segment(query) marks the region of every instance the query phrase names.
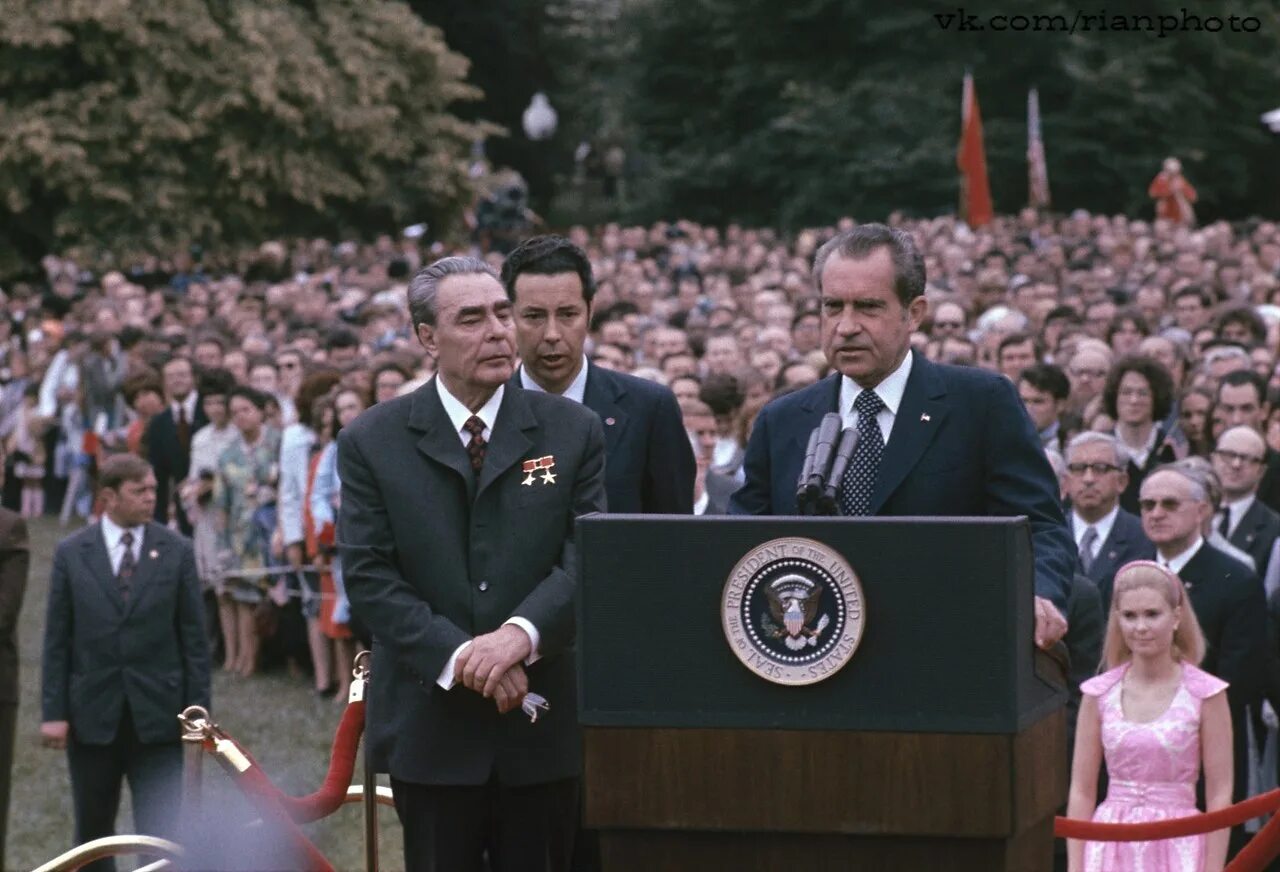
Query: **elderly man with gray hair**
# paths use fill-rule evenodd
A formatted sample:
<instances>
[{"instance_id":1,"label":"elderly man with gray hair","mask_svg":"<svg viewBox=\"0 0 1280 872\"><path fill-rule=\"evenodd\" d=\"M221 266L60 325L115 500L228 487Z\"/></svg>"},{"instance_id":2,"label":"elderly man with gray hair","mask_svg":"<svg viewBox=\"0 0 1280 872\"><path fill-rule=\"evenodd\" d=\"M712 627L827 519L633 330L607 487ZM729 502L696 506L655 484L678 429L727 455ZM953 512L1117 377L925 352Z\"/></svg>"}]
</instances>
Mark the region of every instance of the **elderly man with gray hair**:
<instances>
[{"instance_id":1,"label":"elderly man with gray hair","mask_svg":"<svg viewBox=\"0 0 1280 872\"><path fill-rule=\"evenodd\" d=\"M1247 788L1246 706L1259 703L1264 688L1270 656L1267 643L1266 606L1261 582L1253 570L1207 542L1203 530L1214 515L1208 485L1213 471L1183 461L1158 467L1142 484L1139 503L1144 531L1157 549L1157 561L1180 578L1207 641L1207 653L1200 667L1229 683L1228 700L1232 715L1235 761L1234 802L1244 798Z\"/></svg>"},{"instance_id":2,"label":"elderly man with gray hair","mask_svg":"<svg viewBox=\"0 0 1280 872\"><path fill-rule=\"evenodd\" d=\"M1127 458L1113 435L1087 431L1077 435L1069 443L1066 452L1066 490L1072 506L1067 519L1077 546L1081 571L1097 585L1104 609L1109 607L1114 576L1120 567L1133 560L1154 558L1154 547L1143 532L1140 519L1119 506L1119 497L1128 484Z\"/></svg>"}]
</instances>

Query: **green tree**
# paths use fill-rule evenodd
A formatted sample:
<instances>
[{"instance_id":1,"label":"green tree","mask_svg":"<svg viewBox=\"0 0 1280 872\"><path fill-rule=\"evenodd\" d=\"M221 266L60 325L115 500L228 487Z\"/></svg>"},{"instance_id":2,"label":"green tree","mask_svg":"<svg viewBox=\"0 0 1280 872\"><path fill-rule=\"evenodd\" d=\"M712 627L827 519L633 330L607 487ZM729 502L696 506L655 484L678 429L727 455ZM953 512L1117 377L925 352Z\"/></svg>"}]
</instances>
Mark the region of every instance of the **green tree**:
<instances>
[{"instance_id":1,"label":"green tree","mask_svg":"<svg viewBox=\"0 0 1280 872\"><path fill-rule=\"evenodd\" d=\"M29 263L48 251L71 249L93 255L164 250L185 242L251 244L281 233L373 232L407 220L453 221L470 197L466 158L472 141L493 129L489 124L459 121L450 111L455 102L477 99L479 92L465 82L468 61L447 49L440 31L424 23L405 4L386 0L164 0L6 0L0 3L0 260Z\"/></svg>"},{"instance_id":2,"label":"green tree","mask_svg":"<svg viewBox=\"0 0 1280 872\"><path fill-rule=\"evenodd\" d=\"M888 5L862 0L627 0L621 29L635 46L618 72L601 71L620 85L596 90L623 106L629 144L641 159L636 219L683 216L714 222L738 221L794 227L846 215L879 219L896 209L927 215L955 210L957 187L955 163L962 73L973 70L984 121L990 178L997 210L1014 211L1027 201L1025 95L1032 84L1039 88L1054 207L1152 214L1145 188L1165 155L1178 154L1201 195L1200 218L1276 215L1280 205L1280 147L1259 126L1258 115L1276 105L1275 58L1280 56L1280 8L1271 0L1229 0L1188 10L1203 17L1254 16L1257 33L1191 31L1158 35L1097 28L1088 33L963 31L942 26L938 16L961 10L913 0ZM983 14L1061 15L1069 23L1078 8L1060 0L1010 0L998 9L968 9ZM1168 2L1106 3L1108 13L1168 15Z\"/></svg>"}]
</instances>

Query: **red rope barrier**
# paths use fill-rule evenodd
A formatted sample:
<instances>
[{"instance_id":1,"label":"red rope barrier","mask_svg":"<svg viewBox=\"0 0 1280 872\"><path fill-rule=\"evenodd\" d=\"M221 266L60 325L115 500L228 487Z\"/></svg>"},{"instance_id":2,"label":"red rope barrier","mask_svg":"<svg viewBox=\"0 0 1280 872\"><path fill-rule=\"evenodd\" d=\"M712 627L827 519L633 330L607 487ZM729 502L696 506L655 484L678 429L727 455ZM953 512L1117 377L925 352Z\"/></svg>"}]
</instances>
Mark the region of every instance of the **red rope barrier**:
<instances>
[{"instance_id":1,"label":"red rope barrier","mask_svg":"<svg viewBox=\"0 0 1280 872\"><path fill-rule=\"evenodd\" d=\"M1101 841L1149 841L1181 837L1206 833L1239 825L1248 820L1276 811L1280 806L1280 788L1245 800L1240 803L1216 811L1153 822L1130 824L1105 823L1058 817L1054 820L1054 833L1055 837Z\"/></svg>"},{"instance_id":2,"label":"red rope barrier","mask_svg":"<svg viewBox=\"0 0 1280 872\"><path fill-rule=\"evenodd\" d=\"M236 741L235 746L251 764L248 769L231 772L246 792L252 791L268 796L285 811L293 822L306 824L330 815L341 806L353 777L359 742L364 725L365 702L358 701L349 704L345 709L334 739L329 770L320 789L303 797L293 797L286 794L270 779L256 759Z\"/></svg>"},{"instance_id":3,"label":"red rope barrier","mask_svg":"<svg viewBox=\"0 0 1280 872\"><path fill-rule=\"evenodd\" d=\"M1267 823L1226 867L1224 872L1263 872L1271 861L1280 855L1280 815L1272 817Z\"/></svg>"},{"instance_id":4,"label":"red rope barrier","mask_svg":"<svg viewBox=\"0 0 1280 872\"><path fill-rule=\"evenodd\" d=\"M307 823L321 819L333 813L343 804L347 790L353 779L359 743L364 726L365 704L362 700L347 705L334 737L331 754L330 768L320 789L304 797L292 797L282 794L282 804L296 823Z\"/></svg>"},{"instance_id":5,"label":"red rope barrier","mask_svg":"<svg viewBox=\"0 0 1280 872\"><path fill-rule=\"evenodd\" d=\"M223 753L220 749L216 754L218 761L235 780L247 797L256 807L264 822L286 836L298 852L298 861L304 864L299 872L334 872L333 867L302 831L281 802L283 795L258 764L236 744L232 743L240 753L241 759L237 762L236 755ZM246 760L250 765L244 766Z\"/></svg>"}]
</instances>

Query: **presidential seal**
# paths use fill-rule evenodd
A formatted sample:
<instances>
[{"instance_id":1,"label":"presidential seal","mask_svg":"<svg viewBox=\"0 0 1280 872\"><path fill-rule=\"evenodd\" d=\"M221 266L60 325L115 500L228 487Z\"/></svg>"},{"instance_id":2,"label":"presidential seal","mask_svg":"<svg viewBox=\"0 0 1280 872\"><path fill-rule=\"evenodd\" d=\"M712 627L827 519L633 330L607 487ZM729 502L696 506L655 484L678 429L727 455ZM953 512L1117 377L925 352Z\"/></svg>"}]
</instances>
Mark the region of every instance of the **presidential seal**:
<instances>
[{"instance_id":1,"label":"presidential seal","mask_svg":"<svg viewBox=\"0 0 1280 872\"><path fill-rule=\"evenodd\" d=\"M792 537L772 540L755 548L741 559L728 577L722 596L722 624L731 649L749 670L774 683L789 685L813 684L831 676L849 661L861 641L866 616L861 585L851 566L839 553L824 544L806 538Z\"/></svg>"}]
</instances>

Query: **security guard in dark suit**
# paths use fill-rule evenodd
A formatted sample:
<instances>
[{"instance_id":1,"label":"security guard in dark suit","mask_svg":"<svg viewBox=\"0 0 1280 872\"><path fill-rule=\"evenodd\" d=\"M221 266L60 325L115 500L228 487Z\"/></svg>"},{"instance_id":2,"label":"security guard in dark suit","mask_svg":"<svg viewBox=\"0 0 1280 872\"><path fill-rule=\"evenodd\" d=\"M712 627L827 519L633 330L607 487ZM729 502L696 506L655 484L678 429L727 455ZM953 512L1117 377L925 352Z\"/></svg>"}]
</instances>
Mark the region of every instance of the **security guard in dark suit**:
<instances>
[{"instance_id":1,"label":"security guard in dark suit","mask_svg":"<svg viewBox=\"0 0 1280 872\"><path fill-rule=\"evenodd\" d=\"M45 746L67 749L78 844L113 834L123 780L129 781L137 832L173 838L181 799L182 751L178 714L189 705L210 706L210 670L203 601L190 542L151 520L156 498L156 480L149 463L133 455L117 455L104 462L98 479L104 502L103 519L60 543L54 555L44 642L41 734ZM93 870L114 870L114 861L107 859L92 865Z\"/></svg>"}]
</instances>

